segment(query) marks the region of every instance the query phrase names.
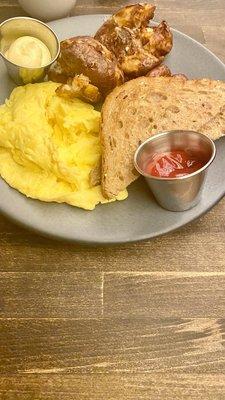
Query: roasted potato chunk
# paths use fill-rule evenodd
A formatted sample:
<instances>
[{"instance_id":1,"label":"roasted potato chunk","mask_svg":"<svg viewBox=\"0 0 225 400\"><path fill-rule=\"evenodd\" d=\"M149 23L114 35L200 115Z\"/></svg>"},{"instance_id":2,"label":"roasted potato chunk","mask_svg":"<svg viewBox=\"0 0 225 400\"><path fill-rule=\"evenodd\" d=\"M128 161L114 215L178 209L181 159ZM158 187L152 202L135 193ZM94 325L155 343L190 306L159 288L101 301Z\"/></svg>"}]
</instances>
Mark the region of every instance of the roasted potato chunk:
<instances>
[{"instance_id":1,"label":"roasted potato chunk","mask_svg":"<svg viewBox=\"0 0 225 400\"><path fill-rule=\"evenodd\" d=\"M140 29L148 26L149 20L153 18L154 16L155 6L151 4L137 4L133 5L129 5L121 9L113 16L114 20L118 26L132 28L130 29L136 28Z\"/></svg>"},{"instance_id":2,"label":"roasted potato chunk","mask_svg":"<svg viewBox=\"0 0 225 400\"><path fill-rule=\"evenodd\" d=\"M184 81L188 79L186 75L182 74L172 74L172 73L168 67L169 66L163 65L159 65L161 66L156 67L149 72L146 76L151 77L155 77L164 76L168 77L172 76L173 77Z\"/></svg>"},{"instance_id":3,"label":"roasted potato chunk","mask_svg":"<svg viewBox=\"0 0 225 400\"><path fill-rule=\"evenodd\" d=\"M172 74L169 68L165 65L161 65L157 67L156 67L149 72L148 73L146 76L152 77L165 76L172 76Z\"/></svg>"},{"instance_id":4,"label":"roasted potato chunk","mask_svg":"<svg viewBox=\"0 0 225 400\"><path fill-rule=\"evenodd\" d=\"M63 83L67 82L68 78L72 78L77 75L83 74L89 78L91 84L97 87L102 95L105 96L115 87L123 83L124 81L124 76L122 71L118 65L115 57L107 48L92 37L84 36L82 37L76 37L62 41L61 44L61 52L56 64L49 72L49 79L54 81Z\"/></svg>"},{"instance_id":5,"label":"roasted potato chunk","mask_svg":"<svg viewBox=\"0 0 225 400\"><path fill-rule=\"evenodd\" d=\"M56 89L56 93L60 96L68 99L79 98L85 101L92 103L96 103L100 101L101 99L101 95L98 88L90 83L89 78L81 74L73 78L69 78L66 84L63 84Z\"/></svg>"},{"instance_id":6,"label":"roasted potato chunk","mask_svg":"<svg viewBox=\"0 0 225 400\"><path fill-rule=\"evenodd\" d=\"M148 4L137 4L130 6L124 7L105 22L96 33L95 38L110 50L116 57L121 68L125 75L125 79L130 79L138 76L145 75L152 69L161 63L166 55L172 49L172 34L165 20L155 27L148 27L149 21L154 15L155 6Z\"/></svg>"},{"instance_id":7,"label":"roasted potato chunk","mask_svg":"<svg viewBox=\"0 0 225 400\"><path fill-rule=\"evenodd\" d=\"M175 75L171 75L176 78L184 81L188 80L187 76L184 74L173 74Z\"/></svg>"}]
</instances>

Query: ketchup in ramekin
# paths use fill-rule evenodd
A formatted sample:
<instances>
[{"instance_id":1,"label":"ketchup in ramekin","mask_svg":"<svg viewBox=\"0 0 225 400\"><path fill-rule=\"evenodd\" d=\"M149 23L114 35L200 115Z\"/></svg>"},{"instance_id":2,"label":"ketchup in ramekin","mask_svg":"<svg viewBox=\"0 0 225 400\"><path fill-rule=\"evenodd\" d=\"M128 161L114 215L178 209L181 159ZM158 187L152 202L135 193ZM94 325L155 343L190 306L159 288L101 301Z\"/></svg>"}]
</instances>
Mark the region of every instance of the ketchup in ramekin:
<instances>
[{"instance_id":1,"label":"ketchup in ramekin","mask_svg":"<svg viewBox=\"0 0 225 400\"><path fill-rule=\"evenodd\" d=\"M138 147L134 156L134 164L137 171L144 176L149 187L158 203L164 208L171 211L183 211L188 210L197 205L200 200L205 180L207 170L214 160L216 153L216 147L212 140L204 134L198 132L186 130L163 131L149 138Z\"/></svg>"},{"instance_id":2,"label":"ketchup in ramekin","mask_svg":"<svg viewBox=\"0 0 225 400\"><path fill-rule=\"evenodd\" d=\"M190 174L202 168L206 164L207 160L203 153L195 152L188 150L174 149L170 151L159 153L154 153L151 157L146 163L144 167L144 171L148 174L152 176L163 178L175 178L182 177L186 175Z\"/></svg>"}]
</instances>

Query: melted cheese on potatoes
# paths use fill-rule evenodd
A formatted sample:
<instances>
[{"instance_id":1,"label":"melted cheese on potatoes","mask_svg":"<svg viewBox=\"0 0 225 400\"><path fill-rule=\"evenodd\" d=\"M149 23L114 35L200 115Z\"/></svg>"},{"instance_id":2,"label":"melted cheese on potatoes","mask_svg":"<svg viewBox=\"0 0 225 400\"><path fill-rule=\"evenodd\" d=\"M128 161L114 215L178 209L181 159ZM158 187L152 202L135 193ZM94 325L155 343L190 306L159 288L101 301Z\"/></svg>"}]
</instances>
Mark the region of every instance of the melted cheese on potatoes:
<instances>
[{"instance_id":1,"label":"melted cheese on potatoes","mask_svg":"<svg viewBox=\"0 0 225 400\"><path fill-rule=\"evenodd\" d=\"M33 198L48 202L66 203L89 210L95 209L96 204L109 202L102 195L100 186L90 187L89 173L99 162L101 155L101 149L99 135L100 113L94 109L92 105L87 104L77 98L72 101L58 97L55 92L59 84L51 82L44 83L32 84L15 88L9 98L4 105L0 106L0 174L7 183L27 196ZM127 197L127 192L123 192L117 198L121 200Z\"/></svg>"}]
</instances>

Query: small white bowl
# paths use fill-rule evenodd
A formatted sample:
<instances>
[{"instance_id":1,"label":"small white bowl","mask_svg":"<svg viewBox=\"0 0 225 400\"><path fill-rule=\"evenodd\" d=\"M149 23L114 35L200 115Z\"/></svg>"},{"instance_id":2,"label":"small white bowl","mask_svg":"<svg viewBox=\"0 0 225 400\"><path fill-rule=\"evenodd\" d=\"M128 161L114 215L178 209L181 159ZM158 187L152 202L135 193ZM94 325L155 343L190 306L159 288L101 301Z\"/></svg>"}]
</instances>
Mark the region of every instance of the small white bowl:
<instances>
[{"instance_id":1,"label":"small white bowl","mask_svg":"<svg viewBox=\"0 0 225 400\"><path fill-rule=\"evenodd\" d=\"M47 21L58 19L68 16L70 12L76 3L76 0L18 0L22 8L31 16L35 18Z\"/></svg>"}]
</instances>

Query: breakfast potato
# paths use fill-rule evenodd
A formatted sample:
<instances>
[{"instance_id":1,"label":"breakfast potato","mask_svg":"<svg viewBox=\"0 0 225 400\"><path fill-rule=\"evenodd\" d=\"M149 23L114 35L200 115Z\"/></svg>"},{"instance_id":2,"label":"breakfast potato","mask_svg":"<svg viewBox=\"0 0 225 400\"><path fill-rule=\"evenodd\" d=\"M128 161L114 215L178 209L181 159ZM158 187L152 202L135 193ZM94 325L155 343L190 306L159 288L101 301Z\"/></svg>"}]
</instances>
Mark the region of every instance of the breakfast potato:
<instances>
[{"instance_id":1,"label":"breakfast potato","mask_svg":"<svg viewBox=\"0 0 225 400\"><path fill-rule=\"evenodd\" d=\"M118 26L124 26L132 29L135 28L141 29L147 27L150 19L154 18L154 14L156 6L155 6L151 4L142 4L138 3L134 5L129 5L124 7L118 11L113 15L113 19Z\"/></svg>"},{"instance_id":2,"label":"breakfast potato","mask_svg":"<svg viewBox=\"0 0 225 400\"><path fill-rule=\"evenodd\" d=\"M165 76L172 76L172 74L169 68L165 65L161 65L157 67L156 67L150 71L148 72L146 76L152 77Z\"/></svg>"},{"instance_id":3,"label":"breakfast potato","mask_svg":"<svg viewBox=\"0 0 225 400\"><path fill-rule=\"evenodd\" d=\"M162 76L167 77L173 77L184 81L188 79L186 75L182 74L172 74L172 73L168 67L169 66L163 65L159 65L161 66L156 67L147 73L149 74L145 75L148 77L158 77Z\"/></svg>"},{"instance_id":4,"label":"breakfast potato","mask_svg":"<svg viewBox=\"0 0 225 400\"><path fill-rule=\"evenodd\" d=\"M84 36L82 37L76 37L65 40L61 42L61 51L57 62L53 69L49 73L49 79L57 82L66 83L68 79L77 75L82 74L88 77L91 84L97 87L103 96L107 95L113 88L123 83L124 81L124 76L122 71L118 65L115 56L103 45L93 38L88 36Z\"/></svg>"},{"instance_id":5,"label":"breakfast potato","mask_svg":"<svg viewBox=\"0 0 225 400\"><path fill-rule=\"evenodd\" d=\"M101 95L98 88L90 83L89 78L81 74L79 75L78 75L73 78L68 78L67 83L65 84L60 85L56 90L56 94L62 97L69 99L79 98L90 103L98 103L101 99Z\"/></svg>"},{"instance_id":6,"label":"breakfast potato","mask_svg":"<svg viewBox=\"0 0 225 400\"><path fill-rule=\"evenodd\" d=\"M95 35L95 39L102 43L105 46L116 56L117 60L125 75L126 80L147 74L151 70L162 62L166 54L170 52L173 43L172 34L167 24L164 20L157 27L148 27L149 21L154 15L155 6L148 4L138 4L124 7L106 21L100 28Z\"/></svg>"},{"instance_id":7,"label":"breakfast potato","mask_svg":"<svg viewBox=\"0 0 225 400\"><path fill-rule=\"evenodd\" d=\"M187 76L184 74L173 74L175 75L171 75L176 78L184 81L188 80Z\"/></svg>"}]
</instances>

